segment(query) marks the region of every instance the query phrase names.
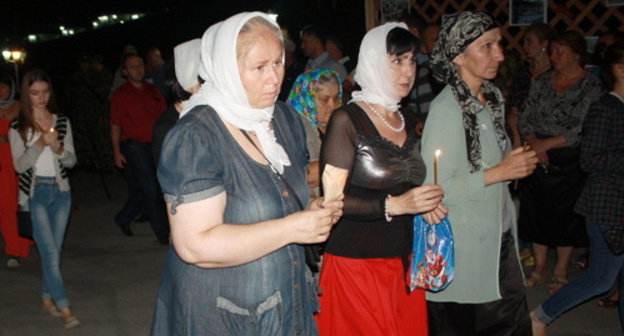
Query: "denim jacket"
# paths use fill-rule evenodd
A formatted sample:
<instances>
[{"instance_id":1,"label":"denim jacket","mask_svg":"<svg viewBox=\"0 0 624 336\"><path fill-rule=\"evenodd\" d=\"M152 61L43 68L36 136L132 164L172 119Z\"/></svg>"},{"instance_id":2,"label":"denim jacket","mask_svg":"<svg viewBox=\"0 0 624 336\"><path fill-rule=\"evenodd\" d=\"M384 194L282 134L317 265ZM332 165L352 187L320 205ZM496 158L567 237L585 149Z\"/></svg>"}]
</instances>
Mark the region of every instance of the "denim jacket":
<instances>
[{"instance_id":1,"label":"denim jacket","mask_svg":"<svg viewBox=\"0 0 624 336\"><path fill-rule=\"evenodd\" d=\"M317 335L312 313L317 309L314 283L304 261L303 247L292 243L250 263L232 267L206 269L184 263L175 252L175 247L170 248L162 281L160 285L152 329L153 335ZM167 202L174 205L210 198L225 191L227 199L224 222L243 225L283 217L300 209L298 203L288 189L267 166L258 163L249 157L233 138L215 111L208 106L198 106L181 118L165 139L158 170L158 177ZM278 142L283 146L292 164L285 167L283 175L303 204L307 204L309 192L305 180L307 157L304 129L295 111L281 103L277 103L272 124Z\"/></svg>"}]
</instances>

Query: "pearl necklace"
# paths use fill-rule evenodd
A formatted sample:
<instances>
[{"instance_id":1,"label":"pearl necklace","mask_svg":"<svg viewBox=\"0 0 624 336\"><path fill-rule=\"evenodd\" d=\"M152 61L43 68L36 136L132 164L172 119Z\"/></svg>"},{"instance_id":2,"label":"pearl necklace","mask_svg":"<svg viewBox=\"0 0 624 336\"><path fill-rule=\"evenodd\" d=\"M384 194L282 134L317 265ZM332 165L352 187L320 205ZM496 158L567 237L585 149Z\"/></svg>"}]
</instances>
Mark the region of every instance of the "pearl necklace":
<instances>
[{"instance_id":1,"label":"pearl necklace","mask_svg":"<svg viewBox=\"0 0 624 336\"><path fill-rule=\"evenodd\" d=\"M405 122L404 118L400 112L396 112L398 115L401 121L401 125L397 128L393 127L382 115L380 112L375 109L372 105L365 101L364 100L364 104L382 121L384 125L390 129L391 130L398 133L403 131L405 127Z\"/></svg>"}]
</instances>

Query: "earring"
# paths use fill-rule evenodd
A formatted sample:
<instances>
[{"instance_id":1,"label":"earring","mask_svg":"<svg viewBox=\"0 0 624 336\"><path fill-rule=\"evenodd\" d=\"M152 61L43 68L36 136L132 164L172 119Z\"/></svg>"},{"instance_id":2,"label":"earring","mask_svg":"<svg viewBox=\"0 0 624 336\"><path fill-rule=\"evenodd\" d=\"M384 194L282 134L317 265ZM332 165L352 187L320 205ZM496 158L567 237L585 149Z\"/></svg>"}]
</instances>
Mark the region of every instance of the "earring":
<instances>
[{"instance_id":1,"label":"earring","mask_svg":"<svg viewBox=\"0 0 624 336\"><path fill-rule=\"evenodd\" d=\"M546 52L548 50L545 48L541 48L542 53L543 52Z\"/></svg>"}]
</instances>

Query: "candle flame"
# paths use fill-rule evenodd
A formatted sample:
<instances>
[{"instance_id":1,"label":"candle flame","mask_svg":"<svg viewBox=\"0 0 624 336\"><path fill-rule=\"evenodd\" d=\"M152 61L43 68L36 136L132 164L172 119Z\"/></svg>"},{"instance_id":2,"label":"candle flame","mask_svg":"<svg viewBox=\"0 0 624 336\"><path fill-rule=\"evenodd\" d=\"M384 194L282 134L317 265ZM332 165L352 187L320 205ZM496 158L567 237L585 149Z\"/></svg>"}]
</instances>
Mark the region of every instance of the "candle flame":
<instances>
[{"instance_id":1,"label":"candle flame","mask_svg":"<svg viewBox=\"0 0 624 336\"><path fill-rule=\"evenodd\" d=\"M439 158L441 154L441 149L440 151L439 149L435 151L435 157L438 158Z\"/></svg>"}]
</instances>

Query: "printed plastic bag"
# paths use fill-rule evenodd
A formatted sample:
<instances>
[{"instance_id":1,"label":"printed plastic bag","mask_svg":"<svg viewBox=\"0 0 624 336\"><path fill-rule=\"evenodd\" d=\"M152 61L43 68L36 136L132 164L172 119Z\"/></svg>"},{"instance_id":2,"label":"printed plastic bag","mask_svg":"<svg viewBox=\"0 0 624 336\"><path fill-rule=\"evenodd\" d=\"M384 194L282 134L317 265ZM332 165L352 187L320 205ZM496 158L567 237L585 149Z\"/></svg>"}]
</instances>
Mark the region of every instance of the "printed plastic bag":
<instances>
[{"instance_id":1,"label":"printed plastic bag","mask_svg":"<svg viewBox=\"0 0 624 336\"><path fill-rule=\"evenodd\" d=\"M452 229L447 216L438 224L428 224L421 215L416 215L413 222L414 228L414 235L411 264L410 269L410 290L418 288L434 292L440 291L447 287L453 279L454 271L454 243Z\"/></svg>"}]
</instances>

